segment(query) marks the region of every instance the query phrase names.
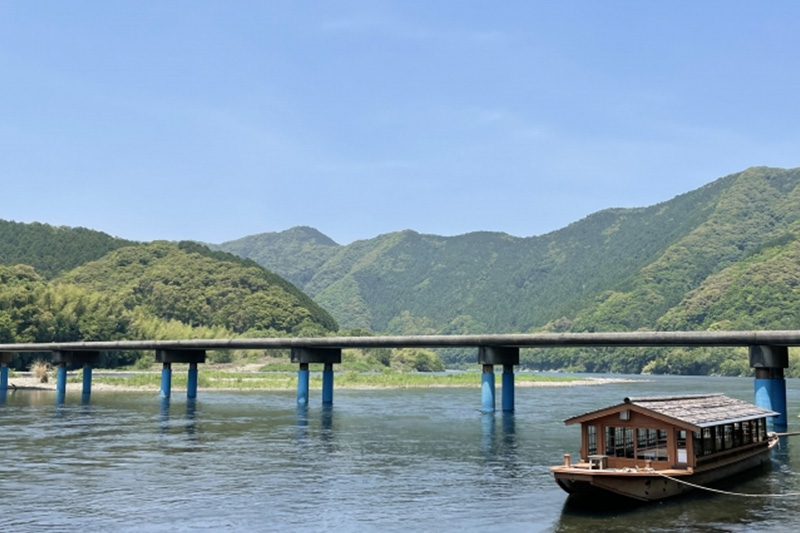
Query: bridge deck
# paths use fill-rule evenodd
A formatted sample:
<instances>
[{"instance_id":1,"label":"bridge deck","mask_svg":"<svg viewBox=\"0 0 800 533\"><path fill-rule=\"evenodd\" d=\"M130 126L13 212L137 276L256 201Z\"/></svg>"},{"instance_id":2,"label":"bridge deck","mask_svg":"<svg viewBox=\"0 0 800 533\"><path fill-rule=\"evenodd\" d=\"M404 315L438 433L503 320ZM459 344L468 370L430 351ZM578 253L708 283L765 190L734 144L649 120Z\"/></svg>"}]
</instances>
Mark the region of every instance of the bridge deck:
<instances>
[{"instance_id":1,"label":"bridge deck","mask_svg":"<svg viewBox=\"0 0 800 533\"><path fill-rule=\"evenodd\" d=\"M208 350L247 349L276 349L302 347L317 348L380 348L419 347L434 348L491 346L540 347L614 346L752 346L757 345L800 346L800 330L775 331L660 331L516 334L464 335L427 335L405 336L280 338L256 338L115 341L39 343L12 343L0 344L0 352L78 351L203 349Z\"/></svg>"}]
</instances>

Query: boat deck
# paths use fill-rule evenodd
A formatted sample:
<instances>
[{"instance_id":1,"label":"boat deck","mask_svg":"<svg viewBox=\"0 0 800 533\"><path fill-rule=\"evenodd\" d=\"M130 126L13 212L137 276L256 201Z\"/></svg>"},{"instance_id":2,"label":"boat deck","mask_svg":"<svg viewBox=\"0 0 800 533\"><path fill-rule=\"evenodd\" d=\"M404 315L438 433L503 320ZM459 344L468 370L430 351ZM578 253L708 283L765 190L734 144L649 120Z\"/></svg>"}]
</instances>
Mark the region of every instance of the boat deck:
<instances>
[{"instance_id":1,"label":"boat deck","mask_svg":"<svg viewBox=\"0 0 800 533\"><path fill-rule=\"evenodd\" d=\"M688 468L678 469L671 468L667 469L655 469L651 467L642 467L604 468L600 469L596 468L591 468L591 463L581 463L572 464L568 466L564 465L554 466L549 468L550 472L561 474L580 474L596 476L618 476L621 474L628 476L643 476L664 475L672 477L677 477L693 475L694 471Z\"/></svg>"}]
</instances>

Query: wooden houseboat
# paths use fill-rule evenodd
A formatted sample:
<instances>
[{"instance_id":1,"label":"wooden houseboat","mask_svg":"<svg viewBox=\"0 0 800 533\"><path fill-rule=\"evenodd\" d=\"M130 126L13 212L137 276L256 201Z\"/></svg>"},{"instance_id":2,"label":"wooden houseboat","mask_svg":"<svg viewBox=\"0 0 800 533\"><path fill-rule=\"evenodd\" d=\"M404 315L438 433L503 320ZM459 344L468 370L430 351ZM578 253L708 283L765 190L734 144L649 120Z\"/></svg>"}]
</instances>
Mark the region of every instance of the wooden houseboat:
<instances>
[{"instance_id":1,"label":"wooden houseboat","mask_svg":"<svg viewBox=\"0 0 800 533\"><path fill-rule=\"evenodd\" d=\"M572 463L569 454L565 454L563 465L550 467L558 484L568 493L617 496L643 501L659 500L692 490L694 485L703 486L769 462L771 448L778 439L767 431L767 417L778 416L776 412L719 394L639 398L625 398L623 403L567 419L565 424L581 424L580 462Z\"/></svg>"}]
</instances>

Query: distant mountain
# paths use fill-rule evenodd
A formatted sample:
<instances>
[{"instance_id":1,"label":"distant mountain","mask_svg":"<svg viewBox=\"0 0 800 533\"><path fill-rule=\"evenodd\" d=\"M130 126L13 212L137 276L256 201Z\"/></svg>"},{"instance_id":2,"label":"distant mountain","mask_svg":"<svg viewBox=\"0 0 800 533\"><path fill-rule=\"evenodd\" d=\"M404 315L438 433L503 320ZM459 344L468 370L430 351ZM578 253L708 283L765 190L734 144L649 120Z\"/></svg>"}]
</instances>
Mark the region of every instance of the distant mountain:
<instances>
[{"instance_id":1,"label":"distant mountain","mask_svg":"<svg viewBox=\"0 0 800 533\"><path fill-rule=\"evenodd\" d=\"M727 318L708 322L723 311L704 313L698 309L710 304L727 305L720 295L708 296L725 276L745 276L744 269L755 279L758 270L763 287L775 286L778 264L785 269L780 275L786 288L800 267L790 259L800 215L800 170L757 167L715 180L705 186L651 207L604 210L546 235L522 238L499 233L478 232L454 237L422 235L412 231L396 232L342 246L311 228L294 228L285 232L256 235L216 247L254 259L292 281L332 314L342 327L400 334L619 330L722 327L800 328L800 311L792 296L781 299L788 306L773 314L756 310L776 307L775 301L751 301ZM742 289L730 283L726 290Z\"/></svg>"},{"instance_id":2,"label":"distant mountain","mask_svg":"<svg viewBox=\"0 0 800 533\"><path fill-rule=\"evenodd\" d=\"M0 264L10 265L23 264L33 266L39 275L49 278L62 271L68 270L88 261L96 259L115 249L136 244L135 242L109 236L108 234L84 228L56 227L36 222L31 224L0 220Z\"/></svg>"},{"instance_id":3,"label":"distant mountain","mask_svg":"<svg viewBox=\"0 0 800 533\"><path fill-rule=\"evenodd\" d=\"M302 287L310 281L314 274L338 249L339 245L317 230L309 227L295 227L279 233L266 233L245 237L220 245L208 244L210 249L223 250L242 257L251 259L273 272L282 272L282 276L298 287Z\"/></svg>"}]
</instances>

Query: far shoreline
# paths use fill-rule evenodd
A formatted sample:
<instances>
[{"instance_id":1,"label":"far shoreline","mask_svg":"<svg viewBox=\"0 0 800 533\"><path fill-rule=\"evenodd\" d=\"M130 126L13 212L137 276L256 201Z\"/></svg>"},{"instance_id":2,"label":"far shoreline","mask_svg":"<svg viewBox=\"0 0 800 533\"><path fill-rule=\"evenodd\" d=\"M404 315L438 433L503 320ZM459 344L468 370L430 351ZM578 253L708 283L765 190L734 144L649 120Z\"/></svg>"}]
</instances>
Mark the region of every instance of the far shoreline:
<instances>
[{"instance_id":1,"label":"far shoreline","mask_svg":"<svg viewBox=\"0 0 800 533\"><path fill-rule=\"evenodd\" d=\"M354 383L341 379L334 384L337 390L383 390L449 388L481 388L480 378L473 383L461 381L456 382L447 380L446 376L423 373L406 373L414 379L408 383L381 383L379 378L370 379L370 376L380 376L380 374L361 374L364 382ZM129 377L120 377L108 376L117 372L108 372L98 369L104 375L95 377L92 381L92 392L159 392L160 373L152 372L119 372ZM281 383L247 382L240 377L248 373L232 373L230 378L217 378L213 381L199 384L199 389L208 392L267 391L287 391L296 390L296 375L289 373L277 373L281 378ZM515 388L543 387L548 388L587 386L595 386L608 384L645 381L645 379L622 377L573 377L569 376L541 378L526 373L524 378L515 380ZM8 391L56 391L56 378L48 376L48 381L43 382L27 373L19 373L14 376L10 376L8 382ZM69 372L66 387L67 392L80 392L83 386L78 373ZM172 390L177 392L186 391L185 384L174 380ZM133 384L136 380L132 376L145 376L148 382ZM501 380L497 379L496 387L502 389ZM226 372L215 372L215 375L225 376ZM235 385L224 381L238 381ZM173 377L181 378L176 372ZM345 372L341 374L357 374Z\"/></svg>"}]
</instances>

